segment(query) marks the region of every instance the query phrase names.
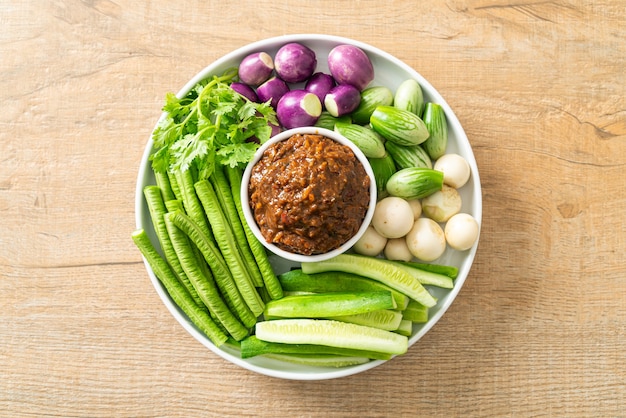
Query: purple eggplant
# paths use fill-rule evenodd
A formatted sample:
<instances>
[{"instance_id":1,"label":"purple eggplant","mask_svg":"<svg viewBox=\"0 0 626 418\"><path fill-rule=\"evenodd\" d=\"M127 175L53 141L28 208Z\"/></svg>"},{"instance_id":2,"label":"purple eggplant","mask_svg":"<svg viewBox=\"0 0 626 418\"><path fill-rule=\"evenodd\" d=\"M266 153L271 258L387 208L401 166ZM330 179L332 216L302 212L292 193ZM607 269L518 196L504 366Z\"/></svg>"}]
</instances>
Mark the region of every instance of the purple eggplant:
<instances>
[{"instance_id":1,"label":"purple eggplant","mask_svg":"<svg viewBox=\"0 0 626 418\"><path fill-rule=\"evenodd\" d=\"M315 52L311 49L299 43L287 43L278 50L274 58L274 66L277 74L280 78L289 83L296 83L305 81L314 73L317 63Z\"/></svg>"},{"instance_id":2,"label":"purple eggplant","mask_svg":"<svg viewBox=\"0 0 626 418\"><path fill-rule=\"evenodd\" d=\"M283 95L278 104L277 109L277 116L280 123L284 128L289 129L306 126L312 126L316 123L320 116L322 111L322 106L318 96L303 89L292 90Z\"/></svg>"},{"instance_id":3,"label":"purple eggplant","mask_svg":"<svg viewBox=\"0 0 626 418\"><path fill-rule=\"evenodd\" d=\"M281 79L277 77L272 77L264 83L257 87L256 92L259 102L266 102L271 99L270 105L275 109L277 108L277 105L282 96L290 90L290 89L286 82Z\"/></svg>"},{"instance_id":4,"label":"purple eggplant","mask_svg":"<svg viewBox=\"0 0 626 418\"><path fill-rule=\"evenodd\" d=\"M339 117L352 113L358 106L361 99L360 91L354 86L350 84L341 84L331 89L325 97L324 104L327 111L334 117Z\"/></svg>"},{"instance_id":5,"label":"purple eggplant","mask_svg":"<svg viewBox=\"0 0 626 418\"><path fill-rule=\"evenodd\" d=\"M305 90L306 90L317 95L323 105L324 101L326 95L336 84L333 77L327 73L317 72L310 77L307 81L305 85Z\"/></svg>"},{"instance_id":6,"label":"purple eggplant","mask_svg":"<svg viewBox=\"0 0 626 418\"><path fill-rule=\"evenodd\" d=\"M235 91L249 100L253 102L258 102L258 97L253 88L246 84L238 82L234 82L229 86Z\"/></svg>"},{"instance_id":7,"label":"purple eggplant","mask_svg":"<svg viewBox=\"0 0 626 418\"><path fill-rule=\"evenodd\" d=\"M374 79L374 70L372 62L363 50L353 45L339 45L331 50L328 56L328 64L330 72L337 84L350 84L356 87L360 91L366 88L369 83Z\"/></svg>"},{"instance_id":8,"label":"purple eggplant","mask_svg":"<svg viewBox=\"0 0 626 418\"><path fill-rule=\"evenodd\" d=\"M268 80L274 69L274 64L271 56L264 52L258 52L247 55L240 63L238 73L240 81L251 86L257 86Z\"/></svg>"}]
</instances>

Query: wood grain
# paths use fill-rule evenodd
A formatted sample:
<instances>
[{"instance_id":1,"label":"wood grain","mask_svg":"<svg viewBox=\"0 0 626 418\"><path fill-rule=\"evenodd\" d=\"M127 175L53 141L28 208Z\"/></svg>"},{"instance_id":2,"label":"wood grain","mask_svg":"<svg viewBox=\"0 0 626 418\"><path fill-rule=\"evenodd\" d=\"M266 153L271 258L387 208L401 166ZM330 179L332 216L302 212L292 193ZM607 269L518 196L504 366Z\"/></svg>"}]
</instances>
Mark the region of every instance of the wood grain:
<instances>
[{"instance_id":1,"label":"wood grain","mask_svg":"<svg viewBox=\"0 0 626 418\"><path fill-rule=\"evenodd\" d=\"M190 2L106 0L40 2L8 0L0 3L0 325L0 417L85 416L301 416L372 417L395 416L625 416L626 398L626 216L626 9L622 1L449 1ZM134 228L134 191L139 162L167 91L176 91L203 67L228 52L253 41L277 35L312 32L346 36L384 49L414 67L442 93L461 121L472 144L481 174L484 204L481 241L474 266L460 295L439 323L405 355L361 375L323 382L296 382L264 377L241 369L217 357L187 334L167 311L153 289L129 234Z\"/></svg>"}]
</instances>

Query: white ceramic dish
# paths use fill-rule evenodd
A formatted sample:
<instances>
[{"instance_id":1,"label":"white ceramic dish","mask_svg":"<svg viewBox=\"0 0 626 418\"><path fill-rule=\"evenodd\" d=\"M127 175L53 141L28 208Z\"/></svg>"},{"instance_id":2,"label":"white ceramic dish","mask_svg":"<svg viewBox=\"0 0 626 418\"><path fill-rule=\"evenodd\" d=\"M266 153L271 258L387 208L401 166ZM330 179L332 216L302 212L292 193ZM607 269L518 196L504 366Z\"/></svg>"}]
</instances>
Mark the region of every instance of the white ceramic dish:
<instances>
[{"instance_id":1,"label":"white ceramic dish","mask_svg":"<svg viewBox=\"0 0 626 418\"><path fill-rule=\"evenodd\" d=\"M262 145L257 151L253 159L247 166L243 174L241 198L244 214L252 231L258 240L271 252L285 259L296 262L316 262L326 260L343 253L351 248L365 232L372 219L377 199L374 173L365 155L353 143L337 133L327 129L312 127L303 127L284 131L276 135ZM303 134L319 134L332 139L341 144L349 147L361 163L370 179L370 196L369 207L363 222L356 234L344 244L337 248L324 254L306 255L288 252L265 240L253 217L249 204L248 188L252 167L257 163L268 148L278 142L283 141L298 133Z\"/></svg>"},{"instance_id":2,"label":"white ceramic dish","mask_svg":"<svg viewBox=\"0 0 626 418\"><path fill-rule=\"evenodd\" d=\"M177 93L181 98L201 80L208 76L221 73L228 68L237 66L241 59L252 52L265 51L272 55L283 45L289 42L300 42L315 50L318 60L317 71L329 72L325 57L333 47L345 43L356 45L366 52L374 65L375 78L370 85L384 85L394 91L402 81L412 78L418 81L422 88L425 101L436 102L444 108L448 123L448 142L447 153L459 153L470 163L471 179L459 191L463 201L462 212L469 213L481 224L482 214L482 199L479 175L472 149L465 133L455 114L437 90L414 69L388 53L367 44L341 37L312 34L301 34L276 37L249 44L222 57L202 70ZM298 365L261 357L242 360L237 350L230 347L216 348L201 331L195 327L171 299L148 265L146 265L149 276L160 298L177 321L195 338L214 353L227 360L246 369L272 377L297 380L320 380L348 376L380 366L385 361L372 361L366 364L336 369ZM454 288L450 290L431 288L433 295L439 299L437 305L430 309L430 319L426 324L414 325L409 345L413 345L433 327L451 305L464 284L473 262L478 244L478 240L470 250L459 252L449 248L435 263L458 266L459 272ZM150 138L143 154L137 180L135 203L137 227L145 229L153 241L157 242L151 223L148 209L143 196L143 187L156 183L149 160L153 142ZM293 262L274 256L270 259L277 273L282 273L293 266Z\"/></svg>"}]
</instances>

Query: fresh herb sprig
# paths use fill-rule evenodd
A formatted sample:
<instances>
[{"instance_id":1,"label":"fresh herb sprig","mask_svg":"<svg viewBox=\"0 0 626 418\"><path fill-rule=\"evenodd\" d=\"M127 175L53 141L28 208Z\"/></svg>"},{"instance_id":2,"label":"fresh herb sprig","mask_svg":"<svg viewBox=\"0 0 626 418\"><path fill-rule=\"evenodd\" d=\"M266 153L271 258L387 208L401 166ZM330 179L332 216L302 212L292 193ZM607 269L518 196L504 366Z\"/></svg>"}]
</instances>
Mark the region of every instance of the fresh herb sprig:
<instances>
[{"instance_id":1,"label":"fresh herb sprig","mask_svg":"<svg viewBox=\"0 0 626 418\"><path fill-rule=\"evenodd\" d=\"M172 93L167 93L163 109L165 113L153 133L153 152L150 157L154 172L185 171L193 167L198 174L198 179L207 179L214 172L216 164L233 167L249 162L260 144L266 141L271 136L271 125L278 125L275 110L267 103L255 103L248 100L230 88L230 83L237 80L237 68L227 70L221 75L208 78L198 83L188 94L181 98Z\"/></svg>"}]
</instances>

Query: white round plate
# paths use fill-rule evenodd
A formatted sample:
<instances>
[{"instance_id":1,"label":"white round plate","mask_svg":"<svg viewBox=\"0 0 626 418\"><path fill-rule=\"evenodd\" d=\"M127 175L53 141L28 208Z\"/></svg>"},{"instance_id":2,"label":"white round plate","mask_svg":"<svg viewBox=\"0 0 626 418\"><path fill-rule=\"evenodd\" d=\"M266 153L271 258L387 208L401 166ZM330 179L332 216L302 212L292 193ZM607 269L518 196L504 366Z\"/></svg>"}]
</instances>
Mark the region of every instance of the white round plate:
<instances>
[{"instance_id":1,"label":"white round plate","mask_svg":"<svg viewBox=\"0 0 626 418\"><path fill-rule=\"evenodd\" d=\"M394 91L402 81L412 78L419 82L423 90L425 102L436 102L444 108L448 124L448 138L447 153L458 153L467 160L471 169L471 179L459 191L463 201L462 212L471 214L480 226L482 217L482 199L479 175L476 163L469 141L458 119L444 99L431 84L412 68L393 56L375 47L350 39L335 36L312 34L301 34L276 37L249 44L222 57L202 70L178 92L177 97L183 97L201 80L209 76L223 73L227 68L235 67L247 55L253 52L264 51L273 56L282 45L291 42L299 42L313 49L317 56L317 71L328 72L326 57L332 48L341 44L352 44L364 50L372 61L375 71L375 78L369 86L383 85ZM146 263L148 274L160 298L177 321L196 339L220 357L251 371L278 378L298 380L322 380L352 375L380 366L384 361L376 360L365 364L340 368L327 368L299 365L262 357L241 360L238 350L225 346L218 348L198 329L174 303L151 269ZM433 287L428 289L438 300L437 305L430 309L428 322L414 326L408 345L413 345L433 327L453 302L465 282L473 262L478 244L478 240L471 249L461 252L449 249L433 263L457 266L460 270L453 289L447 290ZM153 241L157 242L143 194L143 188L147 185L156 183L149 159L153 144L151 137L146 146L139 169L135 197L136 226L145 230ZM294 264L273 255L271 260L277 274L287 271Z\"/></svg>"}]
</instances>

